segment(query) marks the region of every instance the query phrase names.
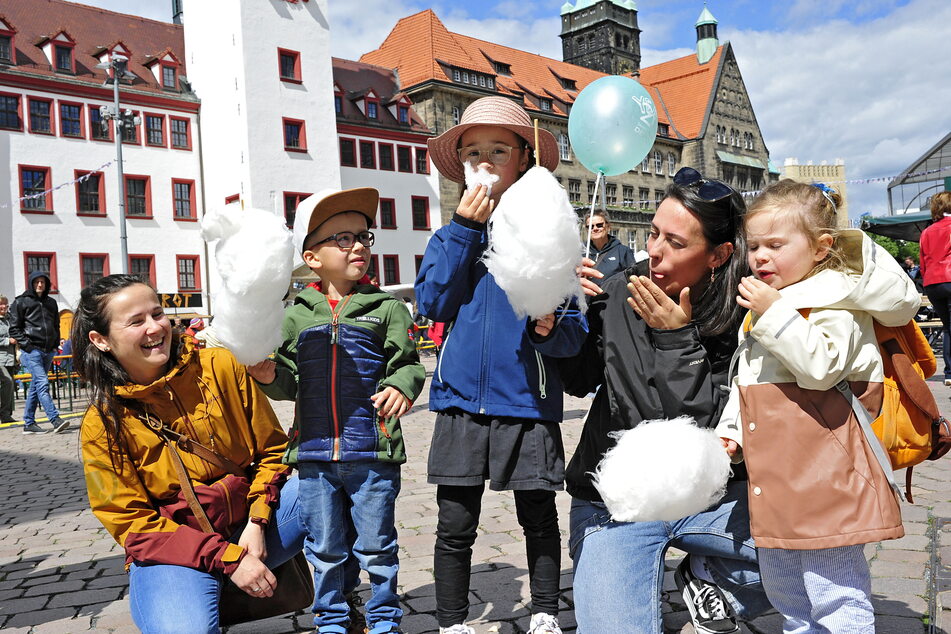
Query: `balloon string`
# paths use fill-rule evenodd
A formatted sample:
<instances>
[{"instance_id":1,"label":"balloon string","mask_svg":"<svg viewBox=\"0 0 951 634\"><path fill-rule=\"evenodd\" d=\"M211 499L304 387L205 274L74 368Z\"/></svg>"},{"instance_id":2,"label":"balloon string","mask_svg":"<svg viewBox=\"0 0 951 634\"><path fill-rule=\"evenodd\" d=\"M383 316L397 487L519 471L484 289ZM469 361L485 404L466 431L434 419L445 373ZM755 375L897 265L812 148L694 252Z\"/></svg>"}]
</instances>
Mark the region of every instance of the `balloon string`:
<instances>
[{"instance_id":1,"label":"balloon string","mask_svg":"<svg viewBox=\"0 0 951 634\"><path fill-rule=\"evenodd\" d=\"M603 171L599 170L596 179L593 194L592 192L591 204L587 224L587 241L585 253L585 258L590 258L591 234L594 211L598 201L600 201L600 210L606 213L606 196L603 185L604 177Z\"/></svg>"},{"instance_id":2,"label":"balloon string","mask_svg":"<svg viewBox=\"0 0 951 634\"><path fill-rule=\"evenodd\" d=\"M535 165L539 165L539 121L536 117L534 120L534 157Z\"/></svg>"}]
</instances>

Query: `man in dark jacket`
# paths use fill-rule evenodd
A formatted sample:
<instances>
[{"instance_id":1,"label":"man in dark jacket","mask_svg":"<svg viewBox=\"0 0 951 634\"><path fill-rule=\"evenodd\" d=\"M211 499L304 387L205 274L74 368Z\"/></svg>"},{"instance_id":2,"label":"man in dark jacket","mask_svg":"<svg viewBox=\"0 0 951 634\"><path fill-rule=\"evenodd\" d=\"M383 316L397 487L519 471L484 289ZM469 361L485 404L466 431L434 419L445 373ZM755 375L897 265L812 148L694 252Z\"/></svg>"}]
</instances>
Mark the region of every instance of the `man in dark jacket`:
<instances>
[{"instance_id":1,"label":"man in dark jacket","mask_svg":"<svg viewBox=\"0 0 951 634\"><path fill-rule=\"evenodd\" d=\"M604 211L594 213L588 221L588 229L590 233L591 250L588 257L595 261L595 268L604 275L604 280L634 264L635 260L633 251L609 233L611 228L610 220Z\"/></svg>"},{"instance_id":2,"label":"man in dark jacket","mask_svg":"<svg viewBox=\"0 0 951 634\"><path fill-rule=\"evenodd\" d=\"M15 420L12 415L14 403L14 378L16 361L15 356L15 341L9 334L9 323L8 318L9 302L5 296L0 295L0 423L9 423Z\"/></svg>"},{"instance_id":3,"label":"man in dark jacket","mask_svg":"<svg viewBox=\"0 0 951 634\"><path fill-rule=\"evenodd\" d=\"M35 420L36 406L41 405L46 413L55 433L61 433L69 427L69 422L61 418L49 392L48 374L60 340L60 329L57 303L49 297L50 279L45 272L31 272L28 289L16 298L10 308L10 336L16 340L21 350L20 359L21 367L31 375L24 411L24 434L45 433Z\"/></svg>"}]
</instances>

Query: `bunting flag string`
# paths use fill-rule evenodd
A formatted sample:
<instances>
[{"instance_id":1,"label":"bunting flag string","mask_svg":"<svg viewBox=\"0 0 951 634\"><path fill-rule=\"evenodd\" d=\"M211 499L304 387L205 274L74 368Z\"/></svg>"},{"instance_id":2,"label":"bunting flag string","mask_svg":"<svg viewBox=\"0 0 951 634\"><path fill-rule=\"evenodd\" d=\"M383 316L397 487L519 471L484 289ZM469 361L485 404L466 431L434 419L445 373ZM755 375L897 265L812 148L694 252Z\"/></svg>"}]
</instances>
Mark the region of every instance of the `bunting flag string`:
<instances>
[{"instance_id":1,"label":"bunting flag string","mask_svg":"<svg viewBox=\"0 0 951 634\"><path fill-rule=\"evenodd\" d=\"M900 175L859 179L839 180L823 180L812 179L816 182L821 182L828 185L847 184L867 184L879 182L890 182ZM905 175L904 178L915 178L923 176L927 176L951 170L951 165L919 172ZM742 191L741 195L748 197L754 196L759 194L762 190Z\"/></svg>"},{"instance_id":2,"label":"bunting flag string","mask_svg":"<svg viewBox=\"0 0 951 634\"><path fill-rule=\"evenodd\" d=\"M60 184L44 191L14 199L11 203L0 204L0 208L7 208L24 202L25 201L44 198L53 192L75 184L84 182L94 175L115 163L115 158L77 178Z\"/></svg>"}]
</instances>

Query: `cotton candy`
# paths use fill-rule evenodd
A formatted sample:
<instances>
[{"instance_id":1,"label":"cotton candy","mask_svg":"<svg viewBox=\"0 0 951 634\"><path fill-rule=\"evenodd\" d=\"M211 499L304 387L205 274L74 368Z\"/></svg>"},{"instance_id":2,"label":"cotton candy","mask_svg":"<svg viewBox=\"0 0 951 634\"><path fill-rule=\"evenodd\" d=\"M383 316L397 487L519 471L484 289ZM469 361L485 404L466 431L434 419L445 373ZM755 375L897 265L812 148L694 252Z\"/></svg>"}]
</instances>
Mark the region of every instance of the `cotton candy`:
<instances>
[{"instance_id":1,"label":"cotton candy","mask_svg":"<svg viewBox=\"0 0 951 634\"><path fill-rule=\"evenodd\" d=\"M477 170L468 162L464 162L463 165L466 185L467 189L472 190L483 184L487 187L487 195L491 195L492 186L499 181L499 176L495 174L490 173L485 167L480 165Z\"/></svg>"},{"instance_id":2,"label":"cotton candy","mask_svg":"<svg viewBox=\"0 0 951 634\"><path fill-rule=\"evenodd\" d=\"M293 255L292 236L280 218L271 212L254 209L226 209L203 218L201 236L208 242L218 241L215 250L215 261L222 280L222 287L214 294L215 310L214 326L221 342L233 352L239 362L250 365L263 360L281 344L281 325L283 317L283 298L288 289L293 269Z\"/></svg>"},{"instance_id":3,"label":"cotton candy","mask_svg":"<svg viewBox=\"0 0 951 634\"><path fill-rule=\"evenodd\" d=\"M518 317L539 318L552 313L568 298L576 298L582 311L586 306L577 271L583 249L578 229L578 218L569 201L566 192L548 170L541 167L532 167L503 194L489 221L489 244L484 256L486 266L506 295Z\"/></svg>"},{"instance_id":4,"label":"cotton candy","mask_svg":"<svg viewBox=\"0 0 951 634\"><path fill-rule=\"evenodd\" d=\"M592 480L614 520L626 522L639 521L672 521L704 511L723 497L731 470L729 456L713 430L698 428L689 416L674 419L645 421L632 429L612 434L619 441L605 455L593 474Z\"/></svg>"}]
</instances>

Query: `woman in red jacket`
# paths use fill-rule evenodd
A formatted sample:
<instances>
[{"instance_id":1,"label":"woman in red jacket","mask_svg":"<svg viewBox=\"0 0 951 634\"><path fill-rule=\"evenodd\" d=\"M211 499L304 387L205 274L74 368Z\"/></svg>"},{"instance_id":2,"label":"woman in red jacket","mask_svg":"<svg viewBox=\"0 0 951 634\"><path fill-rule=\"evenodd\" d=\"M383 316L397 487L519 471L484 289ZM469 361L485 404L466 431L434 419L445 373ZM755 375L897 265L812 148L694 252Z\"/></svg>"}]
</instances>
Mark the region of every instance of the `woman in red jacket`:
<instances>
[{"instance_id":1,"label":"woman in red jacket","mask_svg":"<svg viewBox=\"0 0 951 634\"><path fill-rule=\"evenodd\" d=\"M920 240L920 272L923 280L924 290L942 323L943 354L945 378L944 382L946 386L951 386L951 314L949 314L949 303L951 303L951 191L942 191L931 198L931 213L933 223L922 232Z\"/></svg>"}]
</instances>

